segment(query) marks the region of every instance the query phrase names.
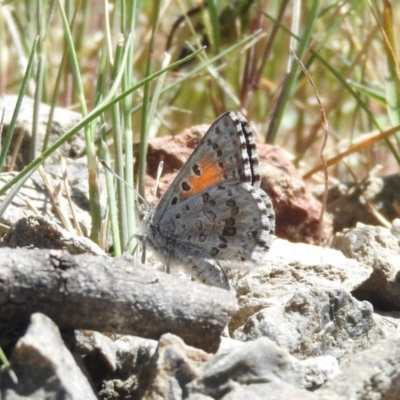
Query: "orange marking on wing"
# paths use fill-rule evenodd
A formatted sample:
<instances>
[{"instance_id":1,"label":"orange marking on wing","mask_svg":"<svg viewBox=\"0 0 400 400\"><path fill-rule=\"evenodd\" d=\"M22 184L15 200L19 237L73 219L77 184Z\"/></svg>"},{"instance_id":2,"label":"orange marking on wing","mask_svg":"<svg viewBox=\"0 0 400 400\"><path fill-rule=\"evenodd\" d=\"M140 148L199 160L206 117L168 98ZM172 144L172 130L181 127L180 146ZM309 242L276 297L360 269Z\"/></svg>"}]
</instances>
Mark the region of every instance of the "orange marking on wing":
<instances>
[{"instance_id":1,"label":"orange marking on wing","mask_svg":"<svg viewBox=\"0 0 400 400\"><path fill-rule=\"evenodd\" d=\"M179 196L183 199L192 196L213 185L222 182L224 179L219 168L215 164L211 162L206 162L200 165L201 172L200 176L195 175L191 175L188 180L191 187L191 190L187 192L182 192Z\"/></svg>"}]
</instances>

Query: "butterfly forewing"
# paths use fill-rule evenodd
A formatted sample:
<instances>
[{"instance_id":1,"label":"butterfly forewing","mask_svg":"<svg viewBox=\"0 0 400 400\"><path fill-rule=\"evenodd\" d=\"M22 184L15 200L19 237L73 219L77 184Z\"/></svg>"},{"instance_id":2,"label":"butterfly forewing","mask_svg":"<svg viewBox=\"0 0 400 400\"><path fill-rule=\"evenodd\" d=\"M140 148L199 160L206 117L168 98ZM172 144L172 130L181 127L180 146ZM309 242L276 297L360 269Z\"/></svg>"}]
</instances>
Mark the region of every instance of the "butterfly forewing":
<instances>
[{"instance_id":1,"label":"butterfly forewing","mask_svg":"<svg viewBox=\"0 0 400 400\"><path fill-rule=\"evenodd\" d=\"M188 197L194 196L211 185L228 181L236 181L259 185L258 160L253 135L245 119L239 114L229 112L220 116L211 126L178 174L160 201L154 212L154 216L157 220L163 214L165 209L175 205Z\"/></svg>"}]
</instances>

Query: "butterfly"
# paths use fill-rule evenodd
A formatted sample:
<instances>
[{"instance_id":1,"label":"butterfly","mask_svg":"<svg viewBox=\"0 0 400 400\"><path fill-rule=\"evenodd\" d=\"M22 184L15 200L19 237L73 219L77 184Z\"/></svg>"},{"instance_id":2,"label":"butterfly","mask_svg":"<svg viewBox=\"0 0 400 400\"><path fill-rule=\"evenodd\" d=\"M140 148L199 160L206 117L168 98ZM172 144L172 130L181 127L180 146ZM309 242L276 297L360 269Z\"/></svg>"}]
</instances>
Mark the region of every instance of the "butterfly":
<instances>
[{"instance_id":1,"label":"butterfly","mask_svg":"<svg viewBox=\"0 0 400 400\"><path fill-rule=\"evenodd\" d=\"M156 206L145 214L142 223L146 242L164 262L169 270L170 265L181 264L189 268L193 279L198 280L206 284L232 290L221 264L226 262L238 265L243 262L257 263L262 260L272 243L275 226L275 216L271 200L260 187L260 171L255 140L252 130L244 117L240 113L228 112L221 115L210 127Z\"/></svg>"}]
</instances>

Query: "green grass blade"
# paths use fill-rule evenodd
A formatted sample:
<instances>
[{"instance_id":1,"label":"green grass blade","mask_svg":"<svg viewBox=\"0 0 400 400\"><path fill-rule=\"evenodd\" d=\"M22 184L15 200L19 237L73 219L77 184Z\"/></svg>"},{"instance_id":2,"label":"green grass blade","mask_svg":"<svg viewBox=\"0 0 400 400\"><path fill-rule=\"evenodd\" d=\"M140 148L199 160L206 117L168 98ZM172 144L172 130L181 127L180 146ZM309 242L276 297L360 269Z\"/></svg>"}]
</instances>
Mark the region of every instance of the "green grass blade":
<instances>
[{"instance_id":1,"label":"green grass blade","mask_svg":"<svg viewBox=\"0 0 400 400\"><path fill-rule=\"evenodd\" d=\"M34 41L31 50L27 66L21 85L16 105L4 142L0 156L0 171L3 170L6 158L11 142L17 121L18 116L25 93L28 86L30 77L34 63L35 55L39 40L39 35Z\"/></svg>"},{"instance_id":2,"label":"green grass blade","mask_svg":"<svg viewBox=\"0 0 400 400\"><path fill-rule=\"evenodd\" d=\"M148 131L150 124L148 118L149 118L150 96L151 91L150 82L145 85L144 90L142 114L139 151L138 162L138 189L140 194L144 196L145 179L146 169L146 160L148 141ZM146 70L145 75L148 76L152 73L152 54L154 50L156 36L156 32L158 27L161 2L160 0L156 0L154 7L154 11L152 29L152 33L149 45L147 56Z\"/></svg>"},{"instance_id":3,"label":"green grass blade","mask_svg":"<svg viewBox=\"0 0 400 400\"><path fill-rule=\"evenodd\" d=\"M122 109L124 124L124 143L125 165L124 176L126 181L130 187L134 187L134 172L133 167L134 163L133 148L133 132L131 111L133 104L133 95L128 95L123 100L122 105ZM128 66L133 65L133 58L136 39L133 36L135 34L137 9L138 8L137 1L133 0L129 4L124 16L125 36L132 36L131 44L124 43L128 46L127 61ZM135 205L136 204L135 193L130 189L126 189L127 221L127 225L129 241L128 251L132 252L136 245L136 241L131 239L136 232L136 218L137 212ZM134 76L132 72L129 68L125 68L122 80L122 90L125 91L134 85Z\"/></svg>"},{"instance_id":4,"label":"green grass blade","mask_svg":"<svg viewBox=\"0 0 400 400\"><path fill-rule=\"evenodd\" d=\"M59 148L63 144L67 142L71 137L79 132L86 124L90 123L113 105L119 102L128 95L143 87L146 83L150 82L160 76L197 56L200 50L192 54L187 57L172 64L167 67L156 72L144 79L140 82L129 89L111 99L110 100L108 95L104 100L78 123L61 137L51 146L37 158L23 169L17 176L12 179L0 189L0 196L4 195L4 193L18 182L22 178L31 173Z\"/></svg>"},{"instance_id":5,"label":"green grass blade","mask_svg":"<svg viewBox=\"0 0 400 400\"><path fill-rule=\"evenodd\" d=\"M266 136L266 142L275 143L278 132L288 103L293 96L297 87L298 81L298 67L297 63L293 62L293 57L290 53L289 58L288 73L285 80L279 99L277 102L274 115L271 119ZM310 10L307 14L307 23L303 33L297 45L293 42L291 42L292 49L296 54L301 61L305 53L306 49L309 44L314 24L318 16L319 0L313 0ZM297 34L296 30L299 25L298 19L300 19L300 15L296 14L294 17L294 33ZM301 7L300 2L297 2L297 8L299 11Z\"/></svg>"},{"instance_id":6,"label":"green grass blade","mask_svg":"<svg viewBox=\"0 0 400 400\"><path fill-rule=\"evenodd\" d=\"M385 88L388 115L393 127L400 124L400 72L399 61L397 57L397 52L395 35L393 27L394 27L394 23L392 9L389 2L384 2L382 32L384 36L385 49L386 53L386 65Z\"/></svg>"}]
</instances>

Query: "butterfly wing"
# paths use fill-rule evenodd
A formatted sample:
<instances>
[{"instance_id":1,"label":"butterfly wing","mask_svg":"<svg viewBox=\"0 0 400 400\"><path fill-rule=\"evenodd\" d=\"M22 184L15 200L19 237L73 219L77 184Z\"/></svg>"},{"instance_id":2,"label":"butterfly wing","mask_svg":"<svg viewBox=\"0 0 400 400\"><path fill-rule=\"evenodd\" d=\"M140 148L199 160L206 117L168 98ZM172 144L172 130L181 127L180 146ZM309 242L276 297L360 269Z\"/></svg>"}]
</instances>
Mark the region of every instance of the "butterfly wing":
<instances>
[{"instance_id":1,"label":"butterfly wing","mask_svg":"<svg viewBox=\"0 0 400 400\"><path fill-rule=\"evenodd\" d=\"M247 182L255 187L259 187L260 183L259 163L253 134L245 118L240 113L228 112L220 116L210 127L161 199L154 211L153 220L157 222L168 208L176 205L182 201L199 193L206 188L218 183L229 181Z\"/></svg>"}]
</instances>

